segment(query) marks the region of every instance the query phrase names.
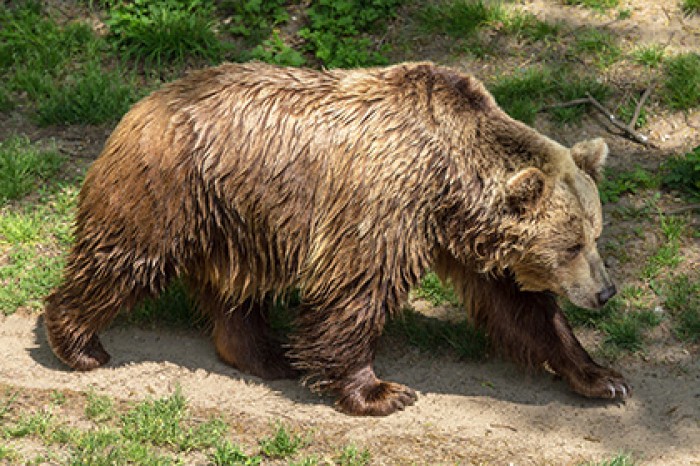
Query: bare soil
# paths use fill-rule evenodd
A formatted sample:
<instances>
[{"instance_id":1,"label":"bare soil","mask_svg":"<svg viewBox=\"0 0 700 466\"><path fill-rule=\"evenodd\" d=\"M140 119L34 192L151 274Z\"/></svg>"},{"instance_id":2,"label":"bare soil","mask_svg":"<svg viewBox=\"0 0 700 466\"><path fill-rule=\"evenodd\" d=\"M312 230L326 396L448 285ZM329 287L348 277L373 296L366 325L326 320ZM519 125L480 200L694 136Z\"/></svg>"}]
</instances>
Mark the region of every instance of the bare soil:
<instances>
[{"instance_id":1,"label":"bare soil","mask_svg":"<svg viewBox=\"0 0 700 466\"><path fill-rule=\"evenodd\" d=\"M18 314L0 318L0 385L23 389L40 400L47 390L94 391L123 400L170 396L179 385L193 409L221 411L232 423L236 441L248 441L252 444L268 432L272 421L280 420L292 426L314 432L314 445L340 445L351 443L370 449L375 464L454 463L576 464L595 459L608 459L620 452L628 452L644 464L700 464L700 360L688 351L674 356L674 361L661 364L625 360L616 366L627 375L636 392L625 404L584 399L570 392L564 383L547 374L529 374L514 366L497 360L484 363L468 363L445 356L431 356L390 340L383 342L375 365L382 377L410 385L420 393L417 404L387 418L353 418L334 411L331 398L316 396L293 380L267 382L242 374L219 361L207 336L193 332L166 330L148 330L117 326L104 333L102 341L114 357L108 366L88 373L69 371L58 362L47 346L40 318Z\"/></svg>"},{"instance_id":2,"label":"bare soil","mask_svg":"<svg viewBox=\"0 0 700 466\"><path fill-rule=\"evenodd\" d=\"M668 329L660 328L643 355L627 355L613 365L627 376L634 389L633 397L621 404L584 399L570 392L563 382L546 373L531 374L496 358L484 363L461 362L448 355L427 354L388 338L382 343L375 366L380 377L410 385L420 393L416 405L386 418L353 418L334 411L331 398L316 396L295 381L266 382L239 372L218 361L208 337L197 331L163 329L151 330L118 325L105 332L101 339L113 358L108 366L89 373L71 372L61 365L48 348L40 317L19 312L9 317L0 317L0 387L20 388L28 403L40 403L52 389L69 393L93 390L125 401L170 395L179 385L194 409L221 411L233 425L236 438L255 442L275 419L314 432L314 445L338 445L353 443L370 449L374 464L451 463L577 464L584 461L608 459L621 452L629 453L642 465L700 465L700 348L673 340ZM542 19L563 21L571 27L588 24L601 25L614 32L628 47L655 42L663 43L672 52L700 50L700 17L684 17L676 0L638 0L622 1L632 12L631 18L617 21L614 14L602 15L582 8L559 5L548 0L522 1L522 6ZM651 136L657 148L646 148L606 131L605 121L589 115L581 126L561 127L539 119L535 127L567 145L587 137L605 136L611 147L611 165L626 166L635 163L653 167L668 156L679 154L700 144L700 111L670 113L661 109L652 97L649 122L642 132ZM81 166L96 156L110 128L36 128L17 112L0 116L0 139L18 131L37 141L54 137L59 148ZM434 47L415 48L412 57L448 62L485 78L494 71L485 61L482 68L445 57ZM696 269L700 264L700 246L697 240L684 245L685 268ZM609 71L607 78L623 87L635 80L635 68ZM637 264L613 265L612 272L619 283L634 279ZM583 341L592 348L599 336L582 332ZM697 228L697 214L688 223ZM631 245L630 254L645 245Z\"/></svg>"}]
</instances>

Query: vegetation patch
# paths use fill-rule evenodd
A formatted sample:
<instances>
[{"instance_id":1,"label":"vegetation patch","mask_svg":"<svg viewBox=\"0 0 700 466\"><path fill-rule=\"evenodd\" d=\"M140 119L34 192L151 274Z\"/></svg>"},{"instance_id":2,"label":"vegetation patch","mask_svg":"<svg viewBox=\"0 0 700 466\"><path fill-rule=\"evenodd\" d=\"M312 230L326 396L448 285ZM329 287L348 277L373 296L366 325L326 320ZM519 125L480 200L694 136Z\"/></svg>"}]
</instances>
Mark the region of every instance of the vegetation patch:
<instances>
[{"instance_id":1,"label":"vegetation patch","mask_svg":"<svg viewBox=\"0 0 700 466\"><path fill-rule=\"evenodd\" d=\"M666 103L671 109L678 110L687 110L700 105L700 55L696 53L687 53L674 56L665 60L664 72L665 76L663 94Z\"/></svg>"},{"instance_id":2,"label":"vegetation patch","mask_svg":"<svg viewBox=\"0 0 700 466\"><path fill-rule=\"evenodd\" d=\"M562 0L564 5L578 5L595 10L603 12L608 10L619 6L619 0Z\"/></svg>"},{"instance_id":3,"label":"vegetation patch","mask_svg":"<svg viewBox=\"0 0 700 466\"><path fill-rule=\"evenodd\" d=\"M663 167L665 172L662 178L662 182L665 187L676 190L684 194L694 201L700 200L700 146L682 156L669 159L664 163Z\"/></svg>"},{"instance_id":4,"label":"vegetation patch","mask_svg":"<svg viewBox=\"0 0 700 466\"><path fill-rule=\"evenodd\" d=\"M376 48L371 38L365 34L380 31L385 27L387 19L395 15L397 8L403 0L320 0L315 2L306 10L309 20L309 26L301 29L298 34L307 41L306 50L310 52L328 68L346 68L386 64L387 60L384 54L387 50L386 46Z\"/></svg>"},{"instance_id":5,"label":"vegetation patch","mask_svg":"<svg viewBox=\"0 0 700 466\"><path fill-rule=\"evenodd\" d=\"M607 169L605 178L599 184L599 192L602 203L618 202L623 195L630 194L634 194L646 189L658 188L660 184L660 179L657 175L637 165L632 170L622 171Z\"/></svg>"},{"instance_id":6,"label":"vegetation patch","mask_svg":"<svg viewBox=\"0 0 700 466\"><path fill-rule=\"evenodd\" d=\"M4 141L0 141L0 208L8 201L21 198L38 187L39 183L47 180L56 173L65 160L55 148L42 148L30 142L28 138L15 135Z\"/></svg>"},{"instance_id":7,"label":"vegetation patch","mask_svg":"<svg viewBox=\"0 0 700 466\"><path fill-rule=\"evenodd\" d=\"M600 101L605 101L611 90L591 77L578 75L566 68L531 67L508 76L502 76L490 85L490 89L500 106L512 117L528 124L532 124L537 113L546 108L547 104L564 102L583 97L588 93ZM582 105L563 108L556 107L548 108L555 120L561 123L567 123L579 120L586 110L586 106Z\"/></svg>"},{"instance_id":8,"label":"vegetation patch","mask_svg":"<svg viewBox=\"0 0 700 466\"><path fill-rule=\"evenodd\" d=\"M216 25L213 2L209 0L194 0L186 2L175 0L134 0L130 2L120 2L109 11L109 17L106 22L110 29L111 37L114 43L125 57L149 66L155 66L159 68L168 64L183 64L188 57L202 58L212 62L220 61L223 49L215 31Z\"/></svg>"}]
</instances>

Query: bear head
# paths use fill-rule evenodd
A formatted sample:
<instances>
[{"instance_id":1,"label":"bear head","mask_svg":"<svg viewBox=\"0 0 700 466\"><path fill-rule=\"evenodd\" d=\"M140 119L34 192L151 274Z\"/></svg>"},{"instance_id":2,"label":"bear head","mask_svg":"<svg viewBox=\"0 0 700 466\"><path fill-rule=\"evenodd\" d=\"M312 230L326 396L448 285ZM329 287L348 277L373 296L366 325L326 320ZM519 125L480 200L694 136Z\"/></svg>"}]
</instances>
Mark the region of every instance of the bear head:
<instances>
[{"instance_id":1,"label":"bear head","mask_svg":"<svg viewBox=\"0 0 700 466\"><path fill-rule=\"evenodd\" d=\"M509 268L523 291L549 291L567 298L576 305L587 308L601 308L616 292L597 247L603 224L601 204L597 187L608 152L607 144L601 138L576 144L570 149L561 148L555 158L554 169L550 166L547 170L531 167L522 168L508 178L505 185L505 193L508 204L519 219L510 226L510 233L522 239L517 259L510 264Z\"/></svg>"}]
</instances>

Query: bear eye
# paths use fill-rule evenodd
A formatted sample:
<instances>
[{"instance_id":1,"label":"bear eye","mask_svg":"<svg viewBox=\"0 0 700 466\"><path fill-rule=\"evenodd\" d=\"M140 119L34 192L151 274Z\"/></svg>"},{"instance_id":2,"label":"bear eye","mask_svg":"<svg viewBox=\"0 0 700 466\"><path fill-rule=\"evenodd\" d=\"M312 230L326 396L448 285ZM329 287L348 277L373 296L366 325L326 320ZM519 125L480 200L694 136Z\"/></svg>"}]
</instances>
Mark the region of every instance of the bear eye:
<instances>
[{"instance_id":1,"label":"bear eye","mask_svg":"<svg viewBox=\"0 0 700 466\"><path fill-rule=\"evenodd\" d=\"M577 244L577 245L567 248L566 252L567 256L573 259L580 254L583 249L583 245L581 244Z\"/></svg>"}]
</instances>

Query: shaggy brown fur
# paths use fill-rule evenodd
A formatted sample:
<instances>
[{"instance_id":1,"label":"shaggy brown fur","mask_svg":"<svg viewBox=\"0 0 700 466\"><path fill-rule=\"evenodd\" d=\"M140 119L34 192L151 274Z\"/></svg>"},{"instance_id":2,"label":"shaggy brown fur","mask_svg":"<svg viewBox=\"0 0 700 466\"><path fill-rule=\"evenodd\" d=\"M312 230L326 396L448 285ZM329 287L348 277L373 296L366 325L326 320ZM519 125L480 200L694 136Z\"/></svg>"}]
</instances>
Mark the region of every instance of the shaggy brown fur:
<instances>
[{"instance_id":1,"label":"shaggy brown fur","mask_svg":"<svg viewBox=\"0 0 700 466\"><path fill-rule=\"evenodd\" d=\"M549 291L565 295L584 306L599 307L613 291L594 245L600 229L600 207L594 182L605 157L604 143L595 140L570 151L505 115L478 80L425 62L378 69L318 71L274 67L265 64L225 65L192 74L144 98L123 119L88 173L80 195L74 245L67 260L64 281L47 300L45 319L50 345L61 360L77 370L90 370L109 361L97 336L121 309L128 310L145 297L158 295L174 277L183 276L213 322L215 346L222 359L240 369L268 378L288 376L299 370L314 389L336 392L338 409L357 415L387 415L417 399L411 388L377 379L372 368L375 349L387 317L398 311L428 266L435 265L443 276L457 283L476 322L484 326L508 356L534 366L548 364L584 396L616 397L630 391L619 375L596 365L578 343ZM286 357L270 337L261 303L266 295L278 295L291 287L301 290L302 308Z\"/></svg>"}]
</instances>

